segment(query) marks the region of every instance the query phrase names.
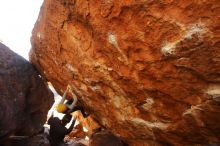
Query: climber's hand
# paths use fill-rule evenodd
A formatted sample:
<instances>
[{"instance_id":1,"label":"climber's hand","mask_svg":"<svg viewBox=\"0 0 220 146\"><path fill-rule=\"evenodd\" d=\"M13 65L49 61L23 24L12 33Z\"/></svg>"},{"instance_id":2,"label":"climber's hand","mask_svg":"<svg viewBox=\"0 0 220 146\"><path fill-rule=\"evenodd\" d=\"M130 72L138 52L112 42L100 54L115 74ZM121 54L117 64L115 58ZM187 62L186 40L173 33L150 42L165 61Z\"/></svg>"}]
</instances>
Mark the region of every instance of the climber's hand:
<instances>
[{"instance_id":1,"label":"climber's hand","mask_svg":"<svg viewBox=\"0 0 220 146\"><path fill-rule=\"evenodd\" d=\"M67 90L71 89L70 88L69 84L67 87Z\"/></svg>"}]
</instances>

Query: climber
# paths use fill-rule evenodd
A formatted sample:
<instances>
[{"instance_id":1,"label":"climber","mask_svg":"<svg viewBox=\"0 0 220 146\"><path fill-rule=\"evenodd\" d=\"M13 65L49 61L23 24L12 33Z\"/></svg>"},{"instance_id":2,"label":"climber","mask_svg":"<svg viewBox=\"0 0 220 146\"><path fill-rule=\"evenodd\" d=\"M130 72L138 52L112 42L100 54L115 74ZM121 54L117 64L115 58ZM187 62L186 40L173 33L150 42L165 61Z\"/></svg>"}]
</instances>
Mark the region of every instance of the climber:
<instances>
[{"instance_id":1,"label":"climber","mask_svg":"<svg viewBox=\"0 0 220 146\"><path fill-rule=\"evenodd\" d=\"M85 112L82 106L76 105L77 103L77 98L75 94L73 92L70 86L68 84L66 91L65 91L61 100L57 107L57 111L61 113L64 113L69 114L75 111L80 110L84 118L87 118L85 117L90 116L86 113ZM73 100L68 100L64 105L64 102L66 98L67 93L69 90L72 95Z\"/></svg>"},{"instance_id":2,"label":"climber","mask_svg":"<svg viewBox=\"0 0 220 146\"><path fill-rule=\"evenodd\" d=\"M64 115L64 116L61 121L59 118L53 116L53 113L52 116L49 118L48 123L50 125L49 136L48 138L51 146L65 146L64 139L65 135L69 134L72 130L75 123L75 117L73 120L71 126L67 129L65 126L71 121L72 117L72 115L68 114Z\"/></svg>"}]
</instances>

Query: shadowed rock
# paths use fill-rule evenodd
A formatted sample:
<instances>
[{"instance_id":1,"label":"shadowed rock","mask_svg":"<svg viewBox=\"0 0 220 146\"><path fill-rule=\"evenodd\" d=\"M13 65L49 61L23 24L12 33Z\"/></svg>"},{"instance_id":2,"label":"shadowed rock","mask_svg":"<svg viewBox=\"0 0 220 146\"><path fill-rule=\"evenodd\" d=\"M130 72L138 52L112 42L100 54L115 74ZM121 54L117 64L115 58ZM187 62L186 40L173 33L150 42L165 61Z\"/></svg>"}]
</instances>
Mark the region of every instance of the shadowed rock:
<instances>
[{"instance_id":1,"label":"shadowed rock","mask_svg":"<svg viewBox=\"0 0 220 146\"><path fill-rule=\"evenodd\" d=\"M119 137L117 137L110 132L106 130L101 130L103 131L98 131L93 133L90 139L89 146L126 146Z\"/></svg>"},{"instance_id":2,"label":"shadowed rock","mask_svg":"<svg viewBox=\"0 0 220 146\"><path fill-rule=\"evenodd\" d=\"M39 74L29 62L20 56L13 52L8 48L4 45L0 43L0 120L0 140L4 139L11 135L20 136L25 136L27 137L37 133L42 130L44 122L46 121L47 113L52 103L53 99L52 93L50 92Z\"/></svg>"}]
</instances>

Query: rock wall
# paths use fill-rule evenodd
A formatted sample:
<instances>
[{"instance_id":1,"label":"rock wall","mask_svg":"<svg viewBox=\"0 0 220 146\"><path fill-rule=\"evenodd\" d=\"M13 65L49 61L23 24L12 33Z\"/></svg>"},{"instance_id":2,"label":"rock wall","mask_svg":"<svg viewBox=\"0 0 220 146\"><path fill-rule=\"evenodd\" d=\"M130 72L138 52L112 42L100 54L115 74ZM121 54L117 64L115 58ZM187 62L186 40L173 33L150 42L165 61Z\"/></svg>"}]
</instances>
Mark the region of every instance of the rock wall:
<instances>
[{"instance_id":1,"label":"rock wall","mask_svg":"<svg viewBox=\"0 0 220 146\"><path fill-rule=\"evenodd\" d=\"M44 77L61 93L65 90L67 83L71 85L80 96L80 100L86 109L91 112L94 119L117 135L121 137L131 146L171 145L182 146L199 144L204 145L220 142L220 35L220 0L195 0L191 1L181 0L128 0L124 1L116 0L45 0L32 34L32 49L30 53L30 58Z\"/></svg>"},{"instance_id":2,"label":"rock wall","mask_svg":"<svg viewBox=\"0 0 220 146\"><path fill-rule=\"evenodd\" d=\"M43 129L43 124L46 122L47 112L52 104L53 100L53 94L48 90L39 74L33 67L30 63L20 56L16 54L4 45L0 43L0 120L0 141L7 137L11 135L22 136L30 136L37 133Z\"/></svg>"}]
</instances>

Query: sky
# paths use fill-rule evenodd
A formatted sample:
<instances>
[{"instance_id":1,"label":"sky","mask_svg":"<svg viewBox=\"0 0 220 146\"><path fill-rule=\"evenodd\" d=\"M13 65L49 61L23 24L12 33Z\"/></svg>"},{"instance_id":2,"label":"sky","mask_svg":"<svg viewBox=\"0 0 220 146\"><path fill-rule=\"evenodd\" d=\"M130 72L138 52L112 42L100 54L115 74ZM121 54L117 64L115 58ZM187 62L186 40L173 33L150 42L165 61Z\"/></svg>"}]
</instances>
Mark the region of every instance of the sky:
<instances>
[{"instance_id":1,"label":"sky","mask_svg":"<svg viewBox=\"0 0 220 146\"><path fill-rule=\"evenodd\" d=\"M28 60L28 54L31 47L30 39L31 37L32 30L36 21L37 21L38 16L43 0L0 0L0 42L1 42L7 46L12 50L23 57ZM48 114L49 117L53 112L56 117L62 118L63 114L58 113L55 109L56 105L60 101L61 97L56 93L55 89L50 89L53 91L55 98L55 102Z\"/></svg>"},{"instance_id":2,"label":"sky","mask_svg":"<svg viewBox=\"0 0 220 146\"><path fill-rule=\"evenodd\" d=\"M0 41L7 46L12 50L22 56L26 59L28 60L28 54L31 47L30 41L31 33L38 16L40 8L43 2L43 0L0 0Z\"/></svg>"}]
</instances>

